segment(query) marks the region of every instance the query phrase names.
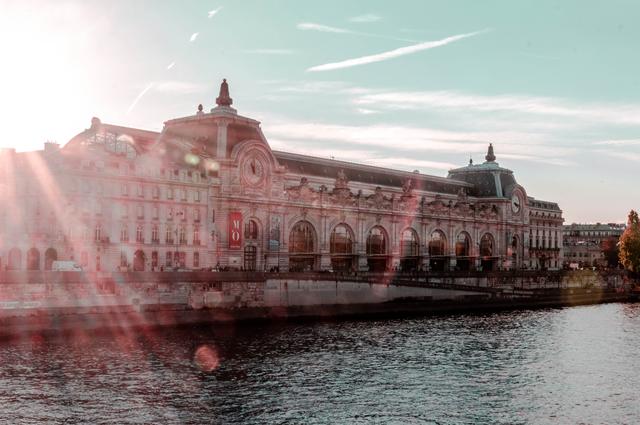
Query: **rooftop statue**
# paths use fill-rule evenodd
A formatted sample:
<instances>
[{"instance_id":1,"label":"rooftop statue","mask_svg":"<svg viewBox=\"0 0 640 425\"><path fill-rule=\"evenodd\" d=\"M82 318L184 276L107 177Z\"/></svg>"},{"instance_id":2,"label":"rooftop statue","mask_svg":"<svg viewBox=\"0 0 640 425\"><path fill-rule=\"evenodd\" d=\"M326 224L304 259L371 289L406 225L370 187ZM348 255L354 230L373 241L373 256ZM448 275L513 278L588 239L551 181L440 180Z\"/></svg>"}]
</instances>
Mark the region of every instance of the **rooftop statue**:
<instances>
[{"instance_id":1,"label":"rooftop statue","mask_svg":"<svg viewBox=\"0 0 640 425\"><path fill-rule=\"evenodd\" d=\"M225 78L220 86L220 90L218 98L216 98L216 104L219 106L230 106L233 102L231 97L230 97L228 84Z\"/></svg>"},{"instance_id":2,"label":"rooftop statue","mask_svg":"<svg viewBox=\"0 0 640 425\"><path fill-rule=\"evenodd\" d=\"M494 154L492 143L490 143L488 149L487 155L485 157L486 161L489 162L493 162L496 160L496 156Z\"/></svg>"}]
</instances>

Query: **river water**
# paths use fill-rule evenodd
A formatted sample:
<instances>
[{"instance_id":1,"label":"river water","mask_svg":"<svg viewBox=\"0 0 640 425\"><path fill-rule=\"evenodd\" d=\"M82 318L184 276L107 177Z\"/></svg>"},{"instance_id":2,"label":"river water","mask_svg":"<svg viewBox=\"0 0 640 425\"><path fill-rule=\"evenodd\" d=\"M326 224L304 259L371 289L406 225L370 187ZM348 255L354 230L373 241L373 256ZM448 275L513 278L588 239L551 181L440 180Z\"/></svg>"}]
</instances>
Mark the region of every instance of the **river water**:
<instances>
[{"instance_id":1,"label":"river water","mask_svg":"<svg viewBox=\"0 0 640 425\"><path fill-rule=\"evenodd\" d=\"M572 308L413 318L292 323L229 325L130 332L77 333L54 336L29 335L0 343L0 423L210 423L347 424L370 423L461 424L640 423L640 304L609 304Z\"/></svg>"}]
</instances>

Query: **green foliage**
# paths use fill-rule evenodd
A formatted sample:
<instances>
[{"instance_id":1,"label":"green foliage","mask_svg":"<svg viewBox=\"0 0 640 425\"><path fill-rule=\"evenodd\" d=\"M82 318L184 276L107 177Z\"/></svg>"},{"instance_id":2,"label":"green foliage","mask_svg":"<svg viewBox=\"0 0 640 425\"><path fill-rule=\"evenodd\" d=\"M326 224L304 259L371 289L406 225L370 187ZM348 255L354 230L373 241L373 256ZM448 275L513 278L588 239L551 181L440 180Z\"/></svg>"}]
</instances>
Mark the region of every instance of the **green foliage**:
<instances>
[{"instance_id":1,"label":"green foliage","mask_svg":"<svg viewBox=\"0 0 640 425\"><path fill-rule=\"evenodd\" d=\"M640 222L637 211L631 210L629 214L627 227L620 238L619 247L619 256L621 264L628 270L634 273L640 272Z\"/></svg>"}]
</instances>

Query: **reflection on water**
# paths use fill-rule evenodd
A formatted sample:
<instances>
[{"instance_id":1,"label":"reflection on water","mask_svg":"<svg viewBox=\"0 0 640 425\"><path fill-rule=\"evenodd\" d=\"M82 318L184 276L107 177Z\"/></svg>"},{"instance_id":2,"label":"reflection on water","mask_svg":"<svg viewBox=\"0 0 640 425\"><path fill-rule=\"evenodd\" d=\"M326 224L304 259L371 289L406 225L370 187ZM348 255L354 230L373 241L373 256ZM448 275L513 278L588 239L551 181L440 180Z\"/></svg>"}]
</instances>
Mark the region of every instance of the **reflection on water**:
<instances>
[{"instance_id":1,"label":"reflection on water","mask_svg":"<svg viewBox=\"0 0 640 425\"><path fill-rule=\"evenodd\" d=\"M330 322L290 324L215 325L190 329L168 329L95 335L82 332L61 336L27 336L0 344L0 418L2 423L60 422L71 423L342 423L609 423L639 423L638 390L640 386L640 305L611 304L561 309L387 320Z\"/></svg>"}]
</instances>

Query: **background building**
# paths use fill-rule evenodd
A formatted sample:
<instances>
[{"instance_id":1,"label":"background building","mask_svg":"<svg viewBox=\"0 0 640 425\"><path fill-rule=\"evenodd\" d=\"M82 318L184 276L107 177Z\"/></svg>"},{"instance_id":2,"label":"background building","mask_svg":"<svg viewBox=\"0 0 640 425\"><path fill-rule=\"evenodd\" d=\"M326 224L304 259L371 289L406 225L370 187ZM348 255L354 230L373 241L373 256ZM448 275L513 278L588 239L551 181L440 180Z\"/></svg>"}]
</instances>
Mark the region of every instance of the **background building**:
<instances>
[{"instance_id":1,"label":"background building","mask_svg":"<svg viewBox=\"0 0 640 425\"><path fill-rule=\"evenodd\" d=\"M574 224L563 226L563 241L565 262L565 266L570 267L600 267L607 266L609 263L607 256L609 251L613 250L617 253L616 245L620 237L626 228L626 224L608 223L604 224L600 223L592 224Z\"/></svg>"},{"instance_id":2,"label":"background building","mask_svg":"<svg viewBox=\"0 0 640 425\"><path fill-rule=\"evenodd\" d=\"M0 265L7 269L49 269L55 259L73 259L88 270L157 270L177 267L195 269L219 266L249 270L467 270L471 269L558 268L562 263L562 212L556 203L537 200L529 196L510 170L500 167L490 144L484 162L451 170L446 178L282 152L272 151L257 121L236 114L225 80L214 108L206 114L201 105L195 115L169 120L160 133L106 124L94 117L90 126L61 148L48 142L43 151L20 153L5 150L0 156L2 170L0 188L6 206L0 218Z\"/></svg>"}]
</instances>

